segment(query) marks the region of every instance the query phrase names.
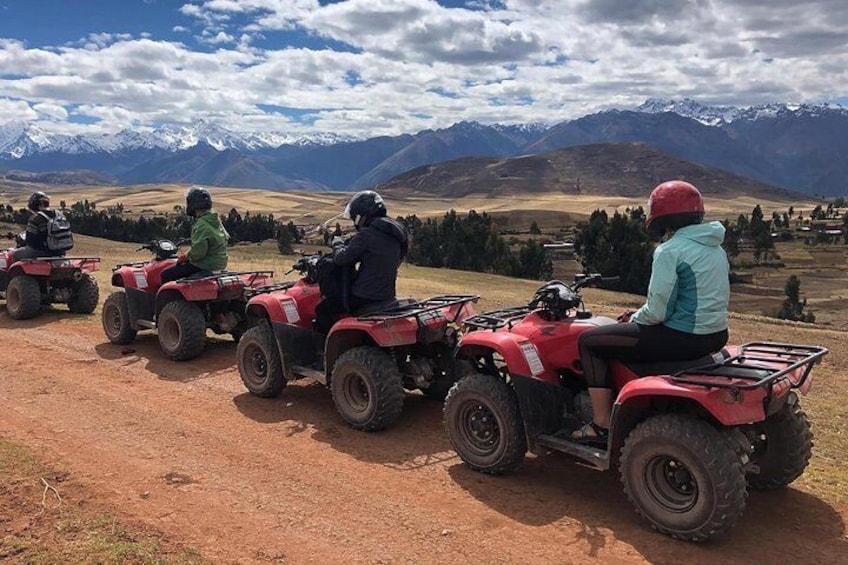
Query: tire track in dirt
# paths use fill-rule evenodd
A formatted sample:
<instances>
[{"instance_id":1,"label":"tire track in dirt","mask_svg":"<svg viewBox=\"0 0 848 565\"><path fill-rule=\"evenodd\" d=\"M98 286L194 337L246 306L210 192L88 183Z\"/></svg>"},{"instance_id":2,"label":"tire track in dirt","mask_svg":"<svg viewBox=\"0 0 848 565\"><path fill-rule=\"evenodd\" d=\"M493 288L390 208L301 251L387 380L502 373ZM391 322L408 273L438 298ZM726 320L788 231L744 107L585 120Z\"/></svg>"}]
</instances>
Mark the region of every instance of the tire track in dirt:
<instances>
[{"instance_id":1,"label":"tire track in dirt","mask_svg":"<svg viewBox=\"0 0 848 565\"><path fill-rule=\"evenodd\" d=\"M122 355L120 347L105 344L99 325L78 319L57 319L14 326L0 316L1 396L6 407L0 419L0 432L53 451L110 505L191 545L216 562L259 562L285 555L291 563L469 561L554 563L599 560L605 563L668 562L740 563L763 559L838 562L846 548L841 516L815 497L793 489L774 495L753 497L740 527L747 535L734 535L702 547L680 543L648 531L625 501L615 475L586 470L560 457L530 458L515 477L491 478L467 470L454 455L442 431L439 406L418 396L407 396L406 413L397 427L381 434L364 434L347 428L336 414L328 393L319 386L290 385L279 400L263 400L246 395L237 376L232 342L214 342L199 360L178 364L162 360L155 338L141 337L132 354ZM796 519L790 522L775 521L775 513L790 511ZM58 365L44 359L62 359Z\"/></svg>"}]
</instances>

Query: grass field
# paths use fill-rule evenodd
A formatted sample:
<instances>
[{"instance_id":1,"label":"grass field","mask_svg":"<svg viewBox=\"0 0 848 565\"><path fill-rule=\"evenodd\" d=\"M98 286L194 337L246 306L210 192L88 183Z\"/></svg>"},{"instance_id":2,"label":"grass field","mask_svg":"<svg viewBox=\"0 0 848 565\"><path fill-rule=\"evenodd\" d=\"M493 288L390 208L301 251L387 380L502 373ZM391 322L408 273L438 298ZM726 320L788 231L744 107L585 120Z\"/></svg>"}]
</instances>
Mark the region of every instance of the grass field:
<instances>
[{"instance_id":1,"label":"grass field","mask_svg":"<svg viewBox=\"0 0 848 565\"><path fill-rule=\"evenodd\" d=\"M416 214L420 217L440 216L450 209L460 211L475 210L510 216L509 223L515 225L526 219L525 229L535 219L544 227L554 228L556 224L572 223L599 208L610 211L631 206L644 206L651 187L646 187L645 197L640 199L587 195L565 195L561 193L535 193L529 198L507 195L495 197L474 195L457 198L445 198L424 194L405 192L384 194L392 215ZM175 205L184 204L185 185L164 185L49 187L19 183L0 185L0 200L17 208L24 206L29 193L34 190L46 190L57 205L61 199L68 204L86 199L102 208L123 203L128 213L140 213L144 211L171 212ZM337 217L350 197L350 193L332 192L278 192L250 189L211 188L218 211L225 211L233 207L241 211L272 213L279 219L301 223L322 223ZM729 199L706 197L708 216L719 219L734 218L740 213L748 213L759 203L768 217L773 210L783 212L792 204L797 211L812 209L816 204L812 199L806 202L788 201L780 197L769 200L744 196Z\"/></svg>"}]
</instances>

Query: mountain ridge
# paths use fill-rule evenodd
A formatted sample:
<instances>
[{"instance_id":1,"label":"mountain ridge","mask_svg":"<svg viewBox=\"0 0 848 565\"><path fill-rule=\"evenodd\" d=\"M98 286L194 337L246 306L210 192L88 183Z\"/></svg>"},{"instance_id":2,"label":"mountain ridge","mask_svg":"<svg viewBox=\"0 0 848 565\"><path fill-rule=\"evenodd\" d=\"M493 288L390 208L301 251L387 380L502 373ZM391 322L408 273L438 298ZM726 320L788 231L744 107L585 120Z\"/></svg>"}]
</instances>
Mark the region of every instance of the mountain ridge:
<instances>
[{"instance_id":1,"label":"mountain ridge","mask_svg":"<svg viewBox=\"0 0 848 565\"><path fill-rule=\"evenodd\" d=\"M651 99L632 109L611 109L548 126L542 124L486 125L475 122L459 122L447 128L357 140L329 134L300 137L277 132L238 134L205 120L186 125L163 125L148 131L125 130L111 136L102 133L94 136L52 134L36 125L16 122L0 125L0 166L37 172L88 169L125 183L193 181L214 186L237 181L240 186L278 190L357 190L377 185L416 167L466 157L501 158L590 144L645 142L681 159L716 167L769 184L810 194L835 195L845 194L839 163L848 160L848 109L832 104L768 104L741 108L701 104L691 99L673 100ZM229 174L221 168L226 166L234 168Z\"/></svg>"}]
</instances>

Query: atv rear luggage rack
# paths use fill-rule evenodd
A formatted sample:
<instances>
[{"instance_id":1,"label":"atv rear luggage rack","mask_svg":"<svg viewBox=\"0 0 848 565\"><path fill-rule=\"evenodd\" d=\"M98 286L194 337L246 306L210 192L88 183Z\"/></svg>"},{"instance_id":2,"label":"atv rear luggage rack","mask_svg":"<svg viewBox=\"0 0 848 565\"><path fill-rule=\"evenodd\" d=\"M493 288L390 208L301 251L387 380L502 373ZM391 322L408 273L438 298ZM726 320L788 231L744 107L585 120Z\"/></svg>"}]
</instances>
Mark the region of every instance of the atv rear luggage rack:
<instances>
[{"instance_id":1,"label":"atv rear luggage rack","mask_svg":"<svg viewBox=\"0 0 848 565\"><path fill-rule=\"evenodd\" d=\"M252 276L245 286L251 286L256 279L262 276L270 278L274 276L274 271L224 271L220 272L214 273L208 275L196 276L189 276L178 280L181 282L193 283L203 281L218 280L225 277L240 277L244 275L252 275Z\"/></svg>"},{"instance_id":2,"label":"atv rear luggage rack","mask_svg":"<svg viewBox=\"0 0 848 565\"><path fill-rule=\"evenodd\" d=\"M797 382L793 382L791 388L798 388L804 385L814 365L830 351L824 347L768 342L752 342L739 347L737 354L716 363L685 370L674 374L670 378L677 383L735 390L748 390L764 387L771 389L777 382L787 379L789 374L804 366L803 374ZM723 382L711 377L722 377L731 382ZM781 365L779 368L764 363Z\"/></svg>"},{"instance_id":3,"label":"atv rear luggage rack","mask_svg":"<svg viewBox=\"0 0 848 565\"><path fill-rule=\"evenodd\" d=\"M53 262L68 261L98 262L102 259L98 257L68 257L62 256L60 257L40 257L20 260L22 261L20 262L37 261Z\"/></svg>"},{"instance_id":4,"label":"atv rear luggage rack","mask_svg":"<svg viewBox=\"0 0 848 565\"><path fill-rule=\"evenodd\" d=\"M272 292L289 290L297 283L289 280L285 282L280 282L265 286L253 288L249 288L245 290L245 295L248 299L261 294L267 294Z\"/></svg>"},{"instance_id":5,"label":"atv rear luggage rack","mask_svg":"<svg viewBox=\"0 0 848 565\"><path fill-rule=\"evenodd\" d=\"M378 312L357 316L357 320L370 321L382 321L406 318L411 317L417 317L422 314L442 309L447 307L470 302L475 302L479 299L479 295L442 295L409 304L396 306L385 309Z\"/></svg>"},{"instance_id":6,"label":"atv rear luggage rack","mask_svg":"<svg viewBox=\"0 0 848 565\"><path fill-rule=\"evenodd\" d=\"M528 306L521 306L502 309L476 315L467 319L463 322L466 326L477 329L494 331L498 329L514 323L530 314L535 309Z\"/></svg>"}]
</instances>

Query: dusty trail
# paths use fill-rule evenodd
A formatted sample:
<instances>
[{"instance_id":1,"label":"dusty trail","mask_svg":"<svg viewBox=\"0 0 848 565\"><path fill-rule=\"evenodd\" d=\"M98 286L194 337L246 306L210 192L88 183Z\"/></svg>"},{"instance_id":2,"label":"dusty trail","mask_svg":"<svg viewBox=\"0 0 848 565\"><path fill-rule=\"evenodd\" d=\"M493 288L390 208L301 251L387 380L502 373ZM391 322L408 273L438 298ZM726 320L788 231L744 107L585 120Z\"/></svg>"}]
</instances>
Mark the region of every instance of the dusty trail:
<instances>
[{"instance_id":1,"label":"dusty trail","mask_svg":"<svg viewBox=\"0 0 848 565\"><path fill-rule=\"evenodd\" d=\"M278 400L263 400L246 395L235 368L235 344L216 340L197 361L177 364L162 359L155 337L141 336L132 353L122 356L120 347L108 345L96 320L47 314L28 323L12 322L3 312L0 321L0 434L52 452L102 503L195 548L212 562L367 563L441 562L546 563L594 562L615 563L741 563L760 562L839 563L848 555L843 522L846 512L800 490L753 496L737 533L703 547L677 542L649 531L630 509L614 474L590 471L557 456L529 460L514 477L491 478L470 471L452 454L441 425L440 406L419 396L408 396L401 425L381 434L366 434L348 429L337 416L328 393L318 385L290 385Z\"/></svg>"}]
</instances>

